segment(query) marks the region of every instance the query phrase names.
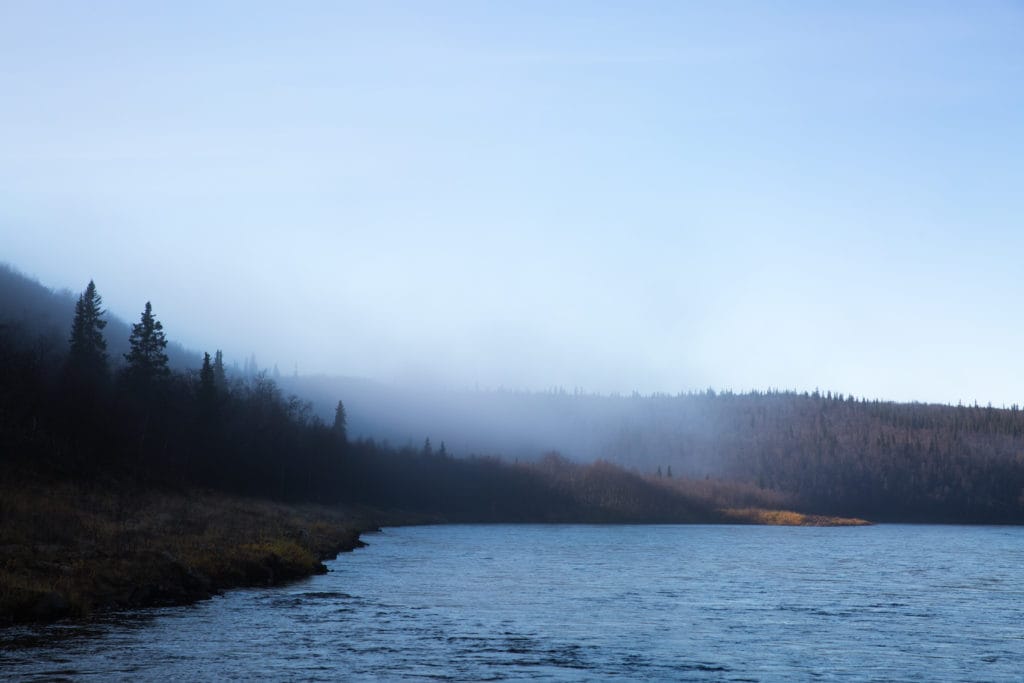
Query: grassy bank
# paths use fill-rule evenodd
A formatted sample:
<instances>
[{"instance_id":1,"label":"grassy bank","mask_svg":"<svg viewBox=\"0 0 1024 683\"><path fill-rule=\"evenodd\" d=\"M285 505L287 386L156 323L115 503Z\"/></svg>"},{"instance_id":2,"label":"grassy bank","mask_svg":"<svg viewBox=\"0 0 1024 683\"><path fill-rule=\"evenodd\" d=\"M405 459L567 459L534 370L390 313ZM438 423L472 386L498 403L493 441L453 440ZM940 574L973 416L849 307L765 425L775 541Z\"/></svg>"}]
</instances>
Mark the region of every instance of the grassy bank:
<instances>
[{"instance_id":1,"label":"grassy bank","mask_svg":"<svg viewBox=\"0 0 1024 683\"><path fill-rule=\"evenodd\" d=\"M293 506L204 492L171 493L150 490L112 493L110 488L84 487L69 483L44 485L0 483L0 624L86 616L93 612L115 609L190 603L231 587L275 584L327 571L321 561L360 546L359 532L376 524L360 514L316 506Z\"/></svg>"},{"instance_id":2,"label":"grassy bank","mask_svg":"<svg viewBox=\"0 0 1024 683\"><path fill-rule=\"evenodd\" d=\"M869 521L862 519L806 514L785 510L754 508L731 508L720 510L726 521L760 525L787 526L860 526L871 525Z\"/></svg>"},{"instance_id":3,"label":"grassy bank","mask_svg":"<svg viewBox=\"0 0 1024 683\"><path fill-rule=\"evenodd\" d=\"M84 617L97 611L192 603L232 587L272 585L326 571L322 561L362 545L358 532L382 525L449 522L442 516L372 513L310 505L290 505L202 491L173 492L117 486L42 483L29 481L0 483L0 624ZM750 507L719 509L689 521L812 526L847 526L868 524L865 520L809 515L782 510Z\"/></svg>"}]
</instances>

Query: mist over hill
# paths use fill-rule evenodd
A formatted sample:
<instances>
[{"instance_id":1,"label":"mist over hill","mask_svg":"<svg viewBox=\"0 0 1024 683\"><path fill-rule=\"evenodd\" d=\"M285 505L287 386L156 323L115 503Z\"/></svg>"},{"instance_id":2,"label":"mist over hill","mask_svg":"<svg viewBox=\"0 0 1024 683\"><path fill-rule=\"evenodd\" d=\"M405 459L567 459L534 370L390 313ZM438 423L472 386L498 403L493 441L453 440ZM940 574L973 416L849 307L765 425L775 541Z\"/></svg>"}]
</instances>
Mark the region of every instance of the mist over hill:
<instances>
[{"instance_id":1,"label":"mist over hill","mask_svg":"<svg viewBox=\"0 0 1024 683\"><path fill-rule=\"evenodd\" d=\"M647 475L739 483L792 496L800 504L837 513L908 518L1015 516L1024 508L1024 412L1016 405L1006 408L879 401L825 392L770 391L742 393L708 391L670 396L605 396L559 392L468 392L413 390L356 380L292 377L283 380L290 390L313 399L315 407L335 391L348 397L355 428L403 443L427 437L445 442L453 454L500 453L508 457L534 459L550 449L581 462L604 460Z\"/></svg>"},{"instance_id":2,"label":"mist over hill","mask_svg":"<svg viewBox=\"0 0 1024 683\"><path fill-rule=\"evenodd\" d=\"M283 388L312 402L313 411L328 420L337 396L345 397L352 434L367 438L384 439L396 445L420 445L426 437L445 444L455 454L493 453L521 459L536 459L551 450L571 459L585 461L605 459L647 472L670 466L677 472L693 476L720 476L728 473L726 452L756 445L766 432L780 429L793 438L808 429L804 422L815 422L823 406L830 406L831 418L818 430L874 431L880 415L907 414L905 429L918 439L935 437L923 427L936 420L943 422L970 415L986 415L986 423L1020 414L1020 407L967 406L878 400L827 391L768 390L739 393L713 390L647 395L606 395L564 391L461 390L425 385L404 385L361 378L320 375L282 375L275 379ZM1014 453L1015 442L1002 445Z\"/></svg>"},{"instance_id":3,"label":"mist over hill","mask_svg":"<svg viewBox=\"0 0 1024 683\"><path fill-rule=\"evenodd\" d=\"M411 471L400 464L403 458L433 457L436 448L445 457L497 456L507 462L535 462L554 452L583 464L603 461L679 489L712 505L732 504L742 496L812 512L882 519L933 521L1007 521L1024 519L1024 412L1018 408L885 402L832 393L776 391L742 393L708 391L675 395L607 396L566 392L462 391L381 383L369 379L269 374L251 362L229 374L241 405L269 396L281 422L317 432L333 422L339 399L345 405L348 435L370 461L384 453L397 453L393 471L380 479L375 499L399 506L422 493L417 485L405 490L394 484ZM7 268L0 270L0 322L51 359L63 353L74 300L70 293L55 293ZM266 444L246 441L263 423L242 411L237 418L237 436L222 446L232 450L239 473L253 470L242 465ZM115 363L128 337L128 325L110 316L105 333ZM177 346L171 361L185 371L198 371L199 356ZM183 402L197 373L185 372ZM188 419L175 429L192 430L194 420ZM259 456L272 463L281 454ZM235 475L218 474L226 483Z\"/></svg>"},{"instance_id":4,"label":"mist over hill","mask_svg":"<svg viewBox=\"0 0 1024 683\"><path fill-rule=\"evenodd\" d=\"M49 345L54 350L65 350L68 343L68 333L74 313L77 294L67 290L52 290L38 281L19 272L12 265L0 263L0 322L15 325L25 334L35 337L38 343ZM107 324L103 332L110 358L116 367L123 362L124 355L129 349L129 338L131 327L129 323L107 312L105 316ZM172 369L198 368L201 361L201 354L187 349L173 340L168 343L166 350ZM138 309L142 311L145 301L139 301Z\"/></svg>"},{"instance_id":5,"label":"mist over hill","mask_svg":"<svg viewBox=\"0 0 1024 683\"><path fill-rule=\"evenodd\" d=\"M352 435L386 440L396 445L421 445L427 437L435 443L444 442L450 452L460 455L479 454L500 454L509 458L534 460L550 450L574 459L589 460L605 452L610 427L630 425L635 406L626 401L617 401L598 396L572 396L559 392L540 393L507 391L460 391L423 384L405 385L362 378L315 375L284 375L277 380L284 389L312 401L315 411L326 418L332 408L332 397L345 397Z\"/></svg>"},{"instance_id":6,"label":"mist over hill","mask_svg":"<svg viewBox=\"0 0 1024 683\"><path fill-rule=\"evenodd\" d=\"M282 392L277 374L260 370L252 358L241 368L224 368L219 355L202 359L178 347L176 369L162 352L167 341L149 306L131 337L128 358L111 357L127 324L103 313L92 285L83 292L78 307L71 293L56 293L7 267L0 282L0 462L14 477L37 482L96 482L116 492L133 488L203 486L222 492L282 500L365 505L438 519L488 521L721 521L726 518L708 502L609 465L583 467L553 455L536 464L513 464L499 458L479 457L454 458L445 446L393 447L372 436L349 438L344 408L335 396L335 413L322 420L305 399Z\"/></svg>"}]
</instances>

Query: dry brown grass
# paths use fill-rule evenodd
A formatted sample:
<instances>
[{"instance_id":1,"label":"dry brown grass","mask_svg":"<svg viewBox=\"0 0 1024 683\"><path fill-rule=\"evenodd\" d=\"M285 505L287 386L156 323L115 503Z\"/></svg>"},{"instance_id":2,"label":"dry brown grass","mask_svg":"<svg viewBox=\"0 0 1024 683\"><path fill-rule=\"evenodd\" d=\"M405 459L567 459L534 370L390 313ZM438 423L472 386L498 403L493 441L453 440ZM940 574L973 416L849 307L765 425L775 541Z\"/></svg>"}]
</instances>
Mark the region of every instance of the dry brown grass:
<instances>
[{"instance_id":1,"label":"dry brown grass","mask_svg":"<svg viewBox=\"0 0 1024 683\"><path fill-rule=\"evenodd\" d=\"M848 518L817 515L811 515L785 510L775 510L756 508L729 508L720 510L726 519L741 523L784 526L857 526L870 525L868 521L856 518Z\"/></svg>"},{"instance_id":2,"label":"dry brown grass","mask_svg":"<svg viewBox=\"0 0 1024 683\"><path fill-rule=\"evenodd\" d=\"M190 602L232 586L276 583L322 571L321 559L358 545L358 530L374 526L372 522L337 509L315 506L291 506L265 501L236 498L206 492L168 493L149 491L116 492L66 483L50 485L0 482L0 623L85 615L96 609Z\"/></svg>"}]
</instances>

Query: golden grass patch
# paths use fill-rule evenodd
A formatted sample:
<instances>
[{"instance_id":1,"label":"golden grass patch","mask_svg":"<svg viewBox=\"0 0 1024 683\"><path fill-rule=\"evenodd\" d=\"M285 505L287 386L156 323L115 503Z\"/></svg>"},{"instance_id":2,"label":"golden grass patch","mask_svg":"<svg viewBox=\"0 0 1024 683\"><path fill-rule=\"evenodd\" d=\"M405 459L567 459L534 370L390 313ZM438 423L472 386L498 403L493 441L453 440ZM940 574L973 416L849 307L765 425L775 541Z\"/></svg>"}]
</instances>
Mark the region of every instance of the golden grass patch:
<instances>
[{"instance_id":1,"label":"golden grass patch","mask_svg":"<svg viewBox=\"0 0 1024 683\"><path fill-rule=\"evenodd\" d=\"M741 523L783 526L860 526L872 524L864 519L816 515L811 515L785 510L778 510L755 508L728 508L720 510L726 519Z\"/></svg>"}]
</instances>

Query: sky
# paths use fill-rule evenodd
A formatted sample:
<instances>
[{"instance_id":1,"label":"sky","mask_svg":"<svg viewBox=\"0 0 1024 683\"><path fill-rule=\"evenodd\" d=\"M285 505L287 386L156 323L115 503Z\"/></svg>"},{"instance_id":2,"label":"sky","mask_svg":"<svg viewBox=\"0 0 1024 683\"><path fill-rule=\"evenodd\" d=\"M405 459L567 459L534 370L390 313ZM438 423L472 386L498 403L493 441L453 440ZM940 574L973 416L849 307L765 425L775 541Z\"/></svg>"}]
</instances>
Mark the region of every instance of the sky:
<instances>
[{"instance_id":1,"label":"sky","mask_svg":"<svg viewBox=\"0 0 1024 683\"><path fill-rule=\"evenodd\" d=\"M254 354L260 366L464 387L672 393L695 389L825 389L885 399L1010 404L1024 400L1024 8L1021 2L294 2L7 2L0 3L0 258L49 286L80 291L92 277L111 312L133 321L149 299L169 336L196 350L223 349L229 362Z\"/></svg>"}]
</instances>

